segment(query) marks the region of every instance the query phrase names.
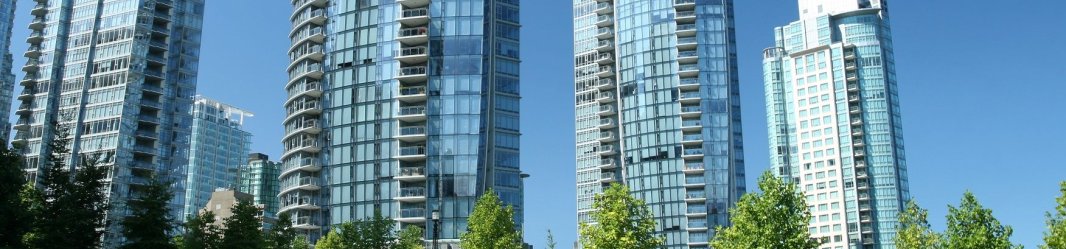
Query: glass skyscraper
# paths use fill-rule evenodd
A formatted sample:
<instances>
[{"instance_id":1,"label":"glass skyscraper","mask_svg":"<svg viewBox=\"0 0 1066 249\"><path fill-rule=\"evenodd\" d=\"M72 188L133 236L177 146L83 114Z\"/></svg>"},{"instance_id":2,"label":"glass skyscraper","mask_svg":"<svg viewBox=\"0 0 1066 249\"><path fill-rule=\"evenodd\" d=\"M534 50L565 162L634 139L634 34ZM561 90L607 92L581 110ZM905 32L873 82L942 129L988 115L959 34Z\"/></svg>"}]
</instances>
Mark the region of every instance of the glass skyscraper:
<instances>
[{"instance_id":1,"label":"glass skyscraper","mask_svg":"<svg viewBox=\"0 0 1066 249\"><path fill-rule=\"evenodd\" d=\"M800 20L775 29L776 45L764 51L764 77L772 171L781 177L795 183L804 191L813 216L809 228L813 237L822 240L824 248L874 248L893 249L898 216L909 195L891 37L886 0L799 0Z\"/></svg>"},{"instance_id":2,"label":"glass skyscraper","mask_svg":"<svg viewBox=\"0 0 1066 249\"><path fill-rule=\"evenodd\" d=\"M243 129L244 118L251 117L252 113L212 99L196 95L192 112L193 119L191 131L191 143L189 157L189 162L183 184L174 187L184 187L184 213L180 216L183 220L197 213L210 199L213 192L219 188L237 189L238 185L237 179L240 167L248 162L251 134Z\"/></svg>"},{"instance_id":3,"label":"glass skyscraper","mask_svg":"<svg viewBox=\"0 0 1066 249\"><path fill-rule=\"evenodd\" d=\"M240 170L240 182L238 188L239 192L250 194L254 197L255 204L263 206L264 215L268 217L276 217L279 206L278 197L277 199L279 189L278 180L280 169L278 162L270 161L267 155L259 153L249 153L247 163L242 166Z\"/></svg>"},{"instance_id":4,"label":"glass skyscraper","mask_svg":"<svg viewBox=\"0 0 1066 249\"><path fill-rule=\"evenodd\" d=\"M372 217L376 212L398 221L397 229L407 226L424 227L426 240L438 239L443 244L454 244L464 231L475 200L492 187L505 203L515 207L518 225L522 220L522 193L519 164L519 0L396 0L360 1L295 0L293 4L289 75L285 88L288 92L280 190L281 212L290 211L297 229L315 239L332 224Z\"/></svg>"},{"instance_id":5,"label":"glass skyscraper","mask_svg":"<svg viewBox=\"0 0 1066 249\"><path fill-rule=\"evenodd\" d=\"M72 167L83 158L96 158L102 166L108 167L108 196L111 208L108 212L104 248L114 248L122 243L120 221L128 211L126 202L140 193L150 175L157 175L174 182L182 182L189 157L190 128L193 120L190 111L195 91L202 19L204 4L201 0L39 0L28 11L35 17L28 26L32 31L28 39L27 63L21 68L27 75L20 83L26 89L18 97L21 103L16 112L19 118L13 129L17 132L13 143L22 147L22 154L27 158L26 170L30 179L36 179L39 168L47 165L48 144L54 137L53 126L69 130L72 153L65 158ZM176 214L181 213L185 190L178 188L172 206Z\"/></svg>"},{"instance_id":6,"label":"glass skyscraper","mask_svg":"<svg viewBox=\"0 0 1066 249\"><path fill-rule=\"evenodd\" d=\"M631 190L631 194L647 202L657 223L656 233L666 238L665 248L707 248L715 227L729 225L728 210L745 191L739 88L736 65L733 5L731 0L708 1L686 0L655 1L641 0L574 0L576 134L577 214L579 222L594 222L589 215L594 197L612 183L626 184Z\"/></svg>"},{"instance_id":7,"label":"glass skyscraper","mask_svg":"<svg viewBox=\"0 0 1066 249\"><path fill-rule=\"evenodd\" d=\"M0 121L0 140L5 141L10 141L11 123L5 120L10 116L11 104L13 100L13 94L15 81L15 77L12 71L12 55L10 51L10 45L12 33L13 21L15 14L16 4L14 0L0 2L0 116L5 121Z\"/></svg>"}]
</instances>

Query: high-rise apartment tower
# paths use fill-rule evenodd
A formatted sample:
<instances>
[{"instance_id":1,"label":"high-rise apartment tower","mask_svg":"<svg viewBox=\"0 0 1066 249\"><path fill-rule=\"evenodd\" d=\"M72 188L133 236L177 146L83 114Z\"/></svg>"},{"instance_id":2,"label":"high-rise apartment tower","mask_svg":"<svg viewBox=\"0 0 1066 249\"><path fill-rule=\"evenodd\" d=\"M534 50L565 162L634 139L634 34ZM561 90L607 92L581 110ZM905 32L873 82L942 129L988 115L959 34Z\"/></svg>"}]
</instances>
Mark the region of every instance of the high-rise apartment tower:
<instances>
[{"instance_id":1,"label":"high-rise apartment tower","mask_svg":"<svg viewBox=\"0 0 1066 249\"><path fill-rule=\"evenodd\" d=\"M772 172L797 185L805 192L813 217L809 229L813 237L822 240L824 248L868 248L893 249L898 216L909 196L903 141L887 3L883 0L799 0L800 20L774 30L776 41L774 47L766 49L764 55L764 76Z\"/></svg>"},{"instance_id":2,"label":"high-rise apartment tower","mask_svg":"<svg viewBox=\"0 0 1066 249\"><path fill-rule=\"evenodd\" d=\"M639 0L574 0L576 139L577 216L579 222L596 222L589 217L594 197L612 183L626 184L633 195L646 201L657 223L656 232L666 238L666 248L707 248L715 227L729 225L728 210L745 191L739 88L736 65L733 5L731 0L708 1L686 0L655 1Z\"/></svg>"},{"instance_id":3,"label":"high-rise apartment tower","mask_svg":"<svg viewBox=\"0 0 1066 249\"><path fill-rule=\"evenodd\" d=\"M184 187L185 201L183 219L196 214L210 199L213 192L219 188L237 189L238 185L238 176L241 166L247 163L252 135L243 128L245 118L252 116L252 113L218 101L197 95L192 109L193 121L191 131L190 155L185 180L182 185L175 185L175 187Z\"/></svg>"},{"instance_id":4,"label":"high-rise apartment tower","mask_svg":"<svg viewBox=\"0 0 1066 249\"><path fill-rule=\"evenodd\" d=\"M0 140L5 141L10 141L11 123L6 120L10 117L11 104L13 100L15 77L12 71L12 65L13 61L10 46L14 18L16 7L16 0L0 2L0 115L3 119L0 122Z\"/></svg>"}]
</instances>

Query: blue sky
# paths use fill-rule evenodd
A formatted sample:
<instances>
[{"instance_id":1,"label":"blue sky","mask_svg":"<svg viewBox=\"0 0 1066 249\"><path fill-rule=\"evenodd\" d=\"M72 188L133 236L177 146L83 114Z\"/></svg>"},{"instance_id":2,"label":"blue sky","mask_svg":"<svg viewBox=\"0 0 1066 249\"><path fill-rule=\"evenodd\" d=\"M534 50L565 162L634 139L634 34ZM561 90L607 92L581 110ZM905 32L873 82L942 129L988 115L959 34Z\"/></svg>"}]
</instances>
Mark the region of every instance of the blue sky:
<instances>
[{"instance_id":1,"label":"blue sky","mask_svg":"<svg viewBox=\"0 0 1066 249\"><path fill-rule=\"evenodd\" d=\"M1015 227L1014 241L1033 249L1041 240L1044 229L1044 212L1053 209L1058 181L1066 180L1066 166L1054 157L1066 149L1066 101L1061 94L1066 93L1066 33L1060 11L1066 8L1066 1L1037 0L1014 3L986 0L960 1L892 1L891 10L901 102L912 195L929 210L934 228L942 231L948 204L957 203L964 190L971 190L1004 223ZM576 239L575 208L571 0L525 0L522 12L523 59L522 168L533 176L526 181L526 240L543 249L546 229L552 229L561 248L567 248ZM213 0L207 3L198 92L256 113L245 125L254 135L253 151L279 156L286 74L290 5L281 0ZM764 99L761 78L761 51L772 44L772 28L792 21L797 17L794 0L737 0L735 11L748 177L754 178L768 167ZM22 79L23 56L32 0L19 0L12 45L18 79Z\"/></svg>"}]
</instances>

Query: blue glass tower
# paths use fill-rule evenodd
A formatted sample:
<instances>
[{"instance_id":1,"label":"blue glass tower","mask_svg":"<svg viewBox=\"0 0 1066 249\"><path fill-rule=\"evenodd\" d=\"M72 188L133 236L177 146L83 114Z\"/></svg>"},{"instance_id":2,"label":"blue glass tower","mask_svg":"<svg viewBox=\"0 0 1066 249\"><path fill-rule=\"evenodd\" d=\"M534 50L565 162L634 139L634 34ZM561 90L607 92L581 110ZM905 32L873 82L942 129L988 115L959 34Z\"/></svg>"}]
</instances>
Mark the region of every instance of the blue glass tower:
<instances>
[{"instance_id":1,"label":"blue glass tower","mask_svg":"<svg viewBox=\"0 0 1066 249\"><path fill-rule=\"evenodd\" d=\"M4 1L0 3L0 116L6 121L0 121L0 140L5 141L10 141L11 124L5 120L10 116L11 104L13 100L13 94L15 81L15 77L12 71L12 55L10 52L10 42L12 34L12 26L16 8L15 1Z\"/></svg>"},{"instance_id":2,"label":"blue glass tower","mask_svg":"<svg viewBox=\"0 0 1066 249\"><path fill-rule=\"evenodd\" d=\"M506 204L513 205L517 211L516 222L522 222L522 193L519 164L519 59L519 31L518 0L411 0L351 1L295 0L293 4L289 80L285 85L287 91L284 148L281 177L281 211L293 215L294 226L314 239L332 224L372 217L376 212L398 220L397 228L417 225L427 231L425 238L445 244L457 244L476 199L492 187Z\"/></svg>"},{"instance_id":3,"label":"blue glass tower","mask_svg":"<svg viewBox=\"0 0 1066 249\"><path fill-rule=\"evenodd\" d=\"M245 117L249 117L253 114L243 110L202 96L196 95L192 112L193 120L191 130L191 137L189 163L185 173L185 179L179 187L184 186L185 190L184 214L180 216L183 220L191 215L197 215L199 210L209 201L213 192L219 188L238 189L238 175L241 170L241 166L247 164L252 134L242 129Z\"/></svg>"},{"instance_id":4,"label":"blue glass tower","mask_svg":"<svg viewBox=\"0 0 1066 249\"><path fill-rule=\"evenodd\" d=\"M829 248L893 248L898 216L909 196L904 150L887 3L883 0L799 0L800 20L774 30L776 39L775 46L764 51L764 79L766 92L772 172L796 184L804 191L814 217L809 226L811 234Z\"/></svg>"},{"instance_id":5,"label":"blue glass tower","mask_svg":"<svg viewBox=\"0 0 1066 249\"><path fill-rule=\"evenodd\" d=\"M577 163L577 213L579 222L596 222L588 217L594 196L611 183L619 182L628 186L635 197L645 200L651 209L657 224L656 232L666 238L666 248L706 248L716 226L729 224L728 210L745 191L739 88L737 75L732 1L671 0L667 1L624 0L574 0Z\"/></svg>"},{"instance_id":6,"label":"blue glass tower","mask_svg":"<svg viewBox=\"0 0 1066 249\"><path fill-rule=\"evenodd\" d=\"M28 26L32 31L28 39L27 63L21 69L27 73L20 83L25 89L17 98L21 103L16 112L19 118L13 128L17 133L12 143L22 146L28 177L35 180L38 171L48 163L43 160L50 151L47 146L54 138L53 129L55 125L70 132L72 154L66 157L68 166L74 167L80 158L97 159L100 166L108 167L108 196L111 209L107 213L107 224L103 248L115 248L122 244L120 221L128 212L126 202L140 195L150 176L157 175L173 182L182 182L188 164L192 105L196 84L201 28L204 6L203 0L38 0L28 11L35 17ZM175 196L171 207L176 218L180 215L184 201L184 188L174 188Z\"/></svg>"}]
</instances>

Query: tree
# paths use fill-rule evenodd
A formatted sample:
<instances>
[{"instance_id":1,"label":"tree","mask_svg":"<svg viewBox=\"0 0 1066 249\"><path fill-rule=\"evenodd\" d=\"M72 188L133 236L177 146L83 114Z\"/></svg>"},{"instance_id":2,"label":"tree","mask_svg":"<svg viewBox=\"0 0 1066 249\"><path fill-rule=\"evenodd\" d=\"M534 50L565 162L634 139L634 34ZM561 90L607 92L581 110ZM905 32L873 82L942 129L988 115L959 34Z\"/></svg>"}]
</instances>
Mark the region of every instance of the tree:
<instances>
[{"instance_id":1,"label":"tree","mask_svg":"<svg viewBox=\"0 0 1066 249\"><path fill-rule=\"evenodd\" d=\"M1043 249L1066 249L1066 181L1063 181L1060 185L1061 197L1056 198L1057 206L1054 214L1050 213L1050 212L1046 214L1047 218L1048 231L1045 232L1044 245L1039 246Z\"/></svg>"},{"instance_id":2,"label":"tree","mask_svg":"<svg viewBox=\"0 0 1066 249\"><path fill-rule=\"evenodd\" d=\"M0 146L0 224L6 224L0 228L0 248L24 248L22 241L23 237L30 229L31 220L33 217L29 210L29 203L25 202L22 195L26 183L22 169L24 162L20 154L4 146Z\"/></svg>"},{"instance_id":3,"label":"tree","mask_svg":"<svg viewBox=\"0 0 1066 249\"><path fill-rule=\"evenodd\" d=\"M416 226L408 226L400 232L398 240L396 246L392 248L399 249L423 249L423 240L422 240L424 232L420 227Z\"/></svg>"},{"instance_id":4,"label":"tree","mask_svg":"<svg viewBox=\"0 0 1066 249\"><path fill-rule=\"evenodd\" d=\"M141 192L132 200L127 204L133 213L122 220L123 234L129 243L120 247L126 249L173 249L177 248L167 233L176 226L170 216L169 203L174 195L169 187L171 185L160 181L153 176L147 187L142 188Z\"/></svg>"},{"instance_id":5,"label":"tree","mask_svg":"<svg viewBox=\"0 0 1066 249\"><path fill-rule=\"evenodd\" d=\"M948 225L944 235L945 240L944 245L944 249L999 249L1020 248L1022 247L1014 245L1008 240L1014 230L1009 226L1002 225L997 219L993 217L991 209L987 209L982 206L971 192L966 191L958 207L949 206L949 211L947 217Z\"/></svg>"},{"instance_id":6,"label":"tree","mask_svg":"<svg viewBox=\"0 0 1066 249\"><path fill-rule=\"evenodd\" d=\"M224 248L241 249L256 249L263 248L266 244L260 229L262 222L258 216L260 209L248 201L240 201L231 208L232 215L225 219L221 246Z\"/></svg>"},{"instance_id":7,"label":"tree","mask_svg":"<svg viewBox=\"0 0 1066 249\"><path fill-rule=\"evenodd\" d=\"M923 209L912 199L907 205L905 210L900 214L899 219L900 226L897 230L896 238L895 242L898 249L930 249L941 248L939 235L931 230L927 220L928 214L927 210Z\"/></svg>"},{"instance_id":8,"label":"tree","mask_svg":"<svg viewBox=\"0 0 1066 249\"><path fill-rule=\"evenodd\" d=\"M664 238L654 235L654 229L656 224L652 217L650 210L646 205L644 201L631 196L625 186L615 183L601 194L597 194L593 202L594 211L590 214L593 224L585 223L579 224L580 243L586 248L595 249L629 248L634 249L651 249L659 247L665 242Z\"/></svg>"},{"instance_id":9,"label":"tree","mask_svg":"<svg viewBox=\"0 0 1066 249\"><path fill-rule=\"evenodd\" d=\"M797 190L795 184L787 183L767 172L760 177L758 184L763 193L748 193L742 196L730 213L732 218L732 226L724 228L720 227L716 228L718 232L711 242L713 248L722 249L770 248L813 249L818 247L820 243L810 238L808 227L811 216L803 194Z\"/></svg>"},{"instance_id":10,"label":"tree","mask_svg":"<svg viewBox=\"0 0 1066 249\"><path fill-rule=\"evenodd\" d=\"M80 166L76 170L68 168L66 162L70 153L68 131L53 123L55 138L47 145L50 152L42 166L39 184L40 190L37 197L31 198L41 201L34 213L33 228L25 240L27 248L97 248L104 231L96 229L103 227L105 214L108 206L105 192L108 188L103 180L107 174L108 168L97 166L97 158L86 155L81 155Z\"/></svg>"},{"instance_id":11,"label":"tree","mask_svg":"<svg viewBox=\"0 0 1066 249\"><path fill-rule=\"evenodd\" d=\"M267 236L267 241L270 248L279 249L289 249L293 247L293 243L296 238L296 232L292 227L291 213L285 212L280 214L279 213L279 218L272 229L269 232Z\"/></svg>"},{"instance_id":12,"label":"tree","mask_svg":"<svg viewBox=\"0 0 1066 249\"><path fill-rule=\"evenodd\" d=\"M550 229L548 230L547 231L547 248L550 249L555 249L556 247L556 243L554 239L553 235Z\"/></svg>"},{"instance_id":13,"label":"tree","mask_svg":"<svg viewBox=\"0 0 1066 249\"><path fill-rule=\"evenodd\" d=\"M296 249L310 249L312 248L308 241L308 239L302 235L296 235L291 243L291 248Z\"/></svg>"},{"instance_id":14,"label":"tree","mask_svg":"<svg viewBox=\"0 0 1066 249\"><path fill-rule=\"evenodd\" d=\"M511 206L504 208L499 198L493 190L489 188L476 202L473 210L468 220L468 230L460 236L460 247L467 249L521 249L523 245L521 239L520 233L516 230L516 226L513 218L514 212Z\"/></svg>"},{"instance_id":15,"label":"tree","mask_svg":"<svg viewBox=\"0 0 1066 249\"><path fill-rule=\"evenodd\" d=\"M320 238L317 242L314 248L317 249L344 249L348 248L342 242L339 234L338 234L336 229L329 231L326 235Z\"/></svg>"},{"instance_id":16,"label":"tree","mask_svg":"<svg viewBox=\"0 0 1066 249\"><path fill-rule=\"evenodd\" d=\"M207 211L198 214L189 216L184 226L186 231L181 238L181 243L184 249L221 249L221 230L214 224L215 216L212 211Z\"/></svg>"}]
</instances>

